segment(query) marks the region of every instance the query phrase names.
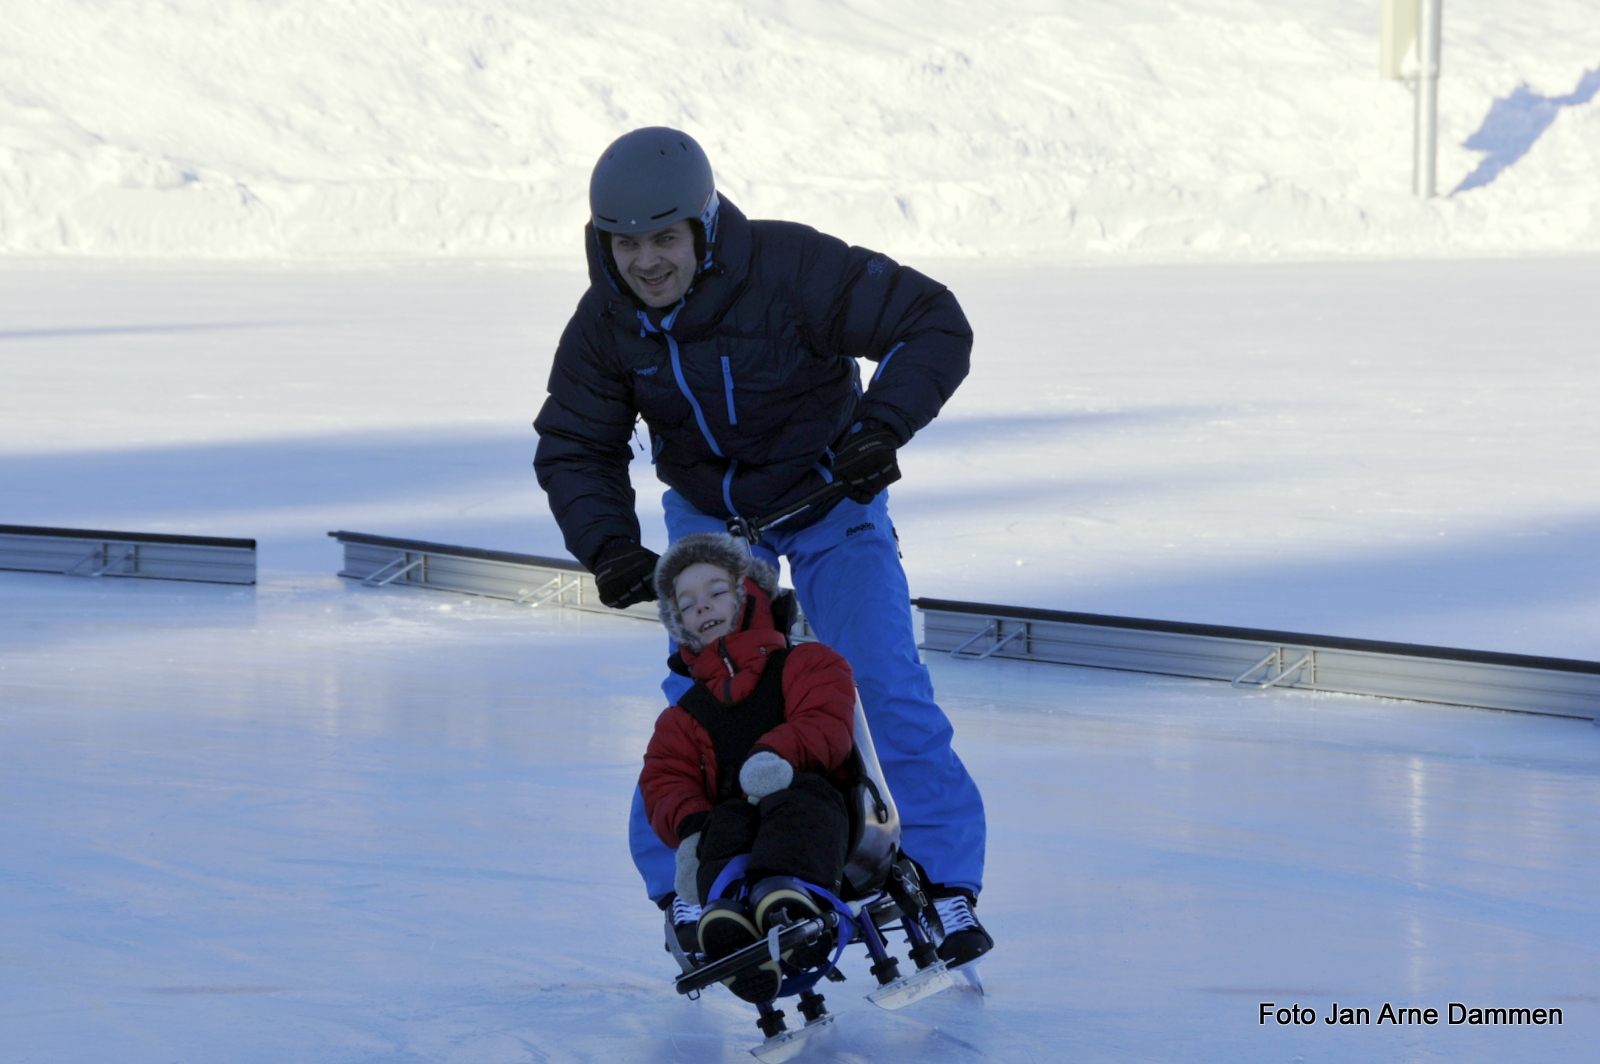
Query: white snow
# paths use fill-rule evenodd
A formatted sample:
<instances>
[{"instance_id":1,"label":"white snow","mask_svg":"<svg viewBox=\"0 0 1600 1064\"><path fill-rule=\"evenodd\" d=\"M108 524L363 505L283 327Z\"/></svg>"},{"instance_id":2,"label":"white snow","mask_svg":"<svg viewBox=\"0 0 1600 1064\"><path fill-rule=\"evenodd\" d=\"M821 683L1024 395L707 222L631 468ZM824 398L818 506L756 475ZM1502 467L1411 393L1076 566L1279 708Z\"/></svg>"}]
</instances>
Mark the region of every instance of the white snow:
<instances>
[{"instance_id":1,"label":"white snow","mask_svg":"<svg viewBox=\"0 0 1600 1064\"><path fill-rule=\"evenodd\" d=\"M582 221L588 169L605 143L638 124L676 124L704 141L725 190L753 216L794 218L899 255L1220 257L1435 256L1600 249L1600 25L1591 0L1452 0L1445 17L1439 184L1447 196L1425 204L1409 196L1411 96L1378 76L1378 3L1251 0L1002 0L978 5L939 0L698 0L649 6L612 0L123 0L8 0L0 43L0 254L231 258L418 255L567 257Z\"/></svg>"}]
</instances>

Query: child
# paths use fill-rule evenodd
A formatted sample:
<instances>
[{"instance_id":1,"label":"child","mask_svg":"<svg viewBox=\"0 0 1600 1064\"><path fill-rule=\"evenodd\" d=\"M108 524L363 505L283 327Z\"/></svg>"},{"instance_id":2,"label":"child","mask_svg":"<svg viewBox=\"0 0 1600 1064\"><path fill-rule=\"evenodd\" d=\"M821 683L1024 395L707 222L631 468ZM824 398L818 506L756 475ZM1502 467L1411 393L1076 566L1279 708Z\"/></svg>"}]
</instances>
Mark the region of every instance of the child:
<instances>
[{"instance_id":1,"label":"child","mask_svg":"<svg viewBox=\"0 0 1600 1064\"><path fill-rule=\"evenodd\" d=\"M845 765L853 749L855 692L850 666L838 653L816 642L791 647L774 623L772 601L777 593L776 573L731 535L699 533L680 538L661 558L655 573L661 619L680 647L670 664L697 682L658 718L639 783L649 821L659 837L677 852L676 892L680 903L705 905L696 930L701 951L716 959L755 942L774 925L815 916L821 909L797 879L838 893L847 856L849 825L843 793L828 779ZM778 963L771 963L728 983L735 994L753 1003L774 999L782 979ZM708 897L712 885L730 860L749 853L747 899ZM786 958L803 968L824 962L832 950L825 937Z\"/></svg>"}]
</instances>

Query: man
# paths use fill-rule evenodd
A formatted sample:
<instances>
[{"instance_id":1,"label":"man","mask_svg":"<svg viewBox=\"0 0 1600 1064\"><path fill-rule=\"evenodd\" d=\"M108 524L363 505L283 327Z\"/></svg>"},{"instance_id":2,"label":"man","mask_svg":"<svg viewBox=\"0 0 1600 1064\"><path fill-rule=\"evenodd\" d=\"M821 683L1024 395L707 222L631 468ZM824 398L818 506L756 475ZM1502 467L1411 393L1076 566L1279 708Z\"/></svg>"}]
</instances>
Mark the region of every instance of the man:
<instances>
[{"instance_id":1,"label":"man","mask_svg":"<svg viewBox=\"0 0 1600 1064\"><path fill-rule=\"evenodd\" d=\"M800 603L817 636L849 659L885 774L901 814L904 852L923 864L948 935L940 953L954 966L976 959L993 945L972 909L982 884L985 832L982 798L950 744L951 732L916 649L907 587L884 489L900 476L894 452L933 418L967 373L972 336L960 306L946 289L915 271L799 224L749 220L717 193L709 160L692 137L652 126L624 135L605 150L592 173L586 242L591 283L561 338L540 415L536 470L571 553L595 575L603 603L618 609L653 598L657 555L642 545L628 469L634 422L643 417L658 477L669 487L663 498L669 539L723 529L729 516L768 517L839 481L843 497L810 507L770 531L754 549L771 564L786 555ZM634 858L653 900L673 903L674 854L653 834L636 791L630 833ZM673 674L662 686L674 704L691 682ZM856 357L878 363L867 389L862 388ZM675 924L699 917L678 903Z\"/></svg>"}]
</instances>

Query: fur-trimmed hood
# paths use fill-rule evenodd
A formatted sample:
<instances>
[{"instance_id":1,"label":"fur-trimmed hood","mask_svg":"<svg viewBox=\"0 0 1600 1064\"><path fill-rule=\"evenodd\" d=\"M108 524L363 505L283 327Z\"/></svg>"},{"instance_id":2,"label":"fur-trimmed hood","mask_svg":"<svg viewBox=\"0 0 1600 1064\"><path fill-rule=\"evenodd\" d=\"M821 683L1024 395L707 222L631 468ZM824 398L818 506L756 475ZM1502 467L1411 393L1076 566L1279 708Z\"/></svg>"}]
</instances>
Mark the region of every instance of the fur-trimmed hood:
<instances>
[{"instance_id":1,"label":"fur-trimmed hood","mask_svg":"<svg viewBox=\"0 0 1600 1064\"><path fill-rule=\"evenodd\" d=\"M753 557L743 540L724 533L692 533L673 543L658 561L654 577L660 619L677 644L696 652L703 646L683 628L674 590L676 579L689 566L699 563L710 564L729 572L736 600L735 617L741 617L745 603L745 580L749 579L771 599L778 595L778 573L763 560Z\"/></svg>"}]
</instances>

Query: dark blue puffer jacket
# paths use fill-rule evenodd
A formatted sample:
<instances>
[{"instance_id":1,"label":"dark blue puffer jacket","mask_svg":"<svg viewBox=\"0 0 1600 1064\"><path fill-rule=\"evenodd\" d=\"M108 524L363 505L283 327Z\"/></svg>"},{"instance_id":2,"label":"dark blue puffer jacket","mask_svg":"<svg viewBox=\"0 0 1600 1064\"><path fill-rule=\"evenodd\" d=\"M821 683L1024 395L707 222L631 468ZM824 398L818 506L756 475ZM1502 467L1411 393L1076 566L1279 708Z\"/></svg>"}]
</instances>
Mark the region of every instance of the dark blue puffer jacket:
<instances>
[{"instance_id":1,"label":"dark blue puffer jacket","mask_svg":"<svg viewBox=\"0 0 1600 1064\"><path fill-rule=\"evenodd\" d=\"M881 421L904 442L934 417L968 372L972 332L955 298L938 283L885 257L794 223L749 220L723 198L712 260L678 308L646 312L604 261L593 228L587 230L591 284L560 339L549 381L549 396L534 424L540 437L534 466L572 555L592 570L607 540L641 539L628 470L635 417L644 417L659 478L708 515L761 517L816 490L828 479L832 450L860 419ZM863 395L855 357L880 364ZM795 528L821 515L818 510L794 522Z\"/></svg>"}]
</instances>

